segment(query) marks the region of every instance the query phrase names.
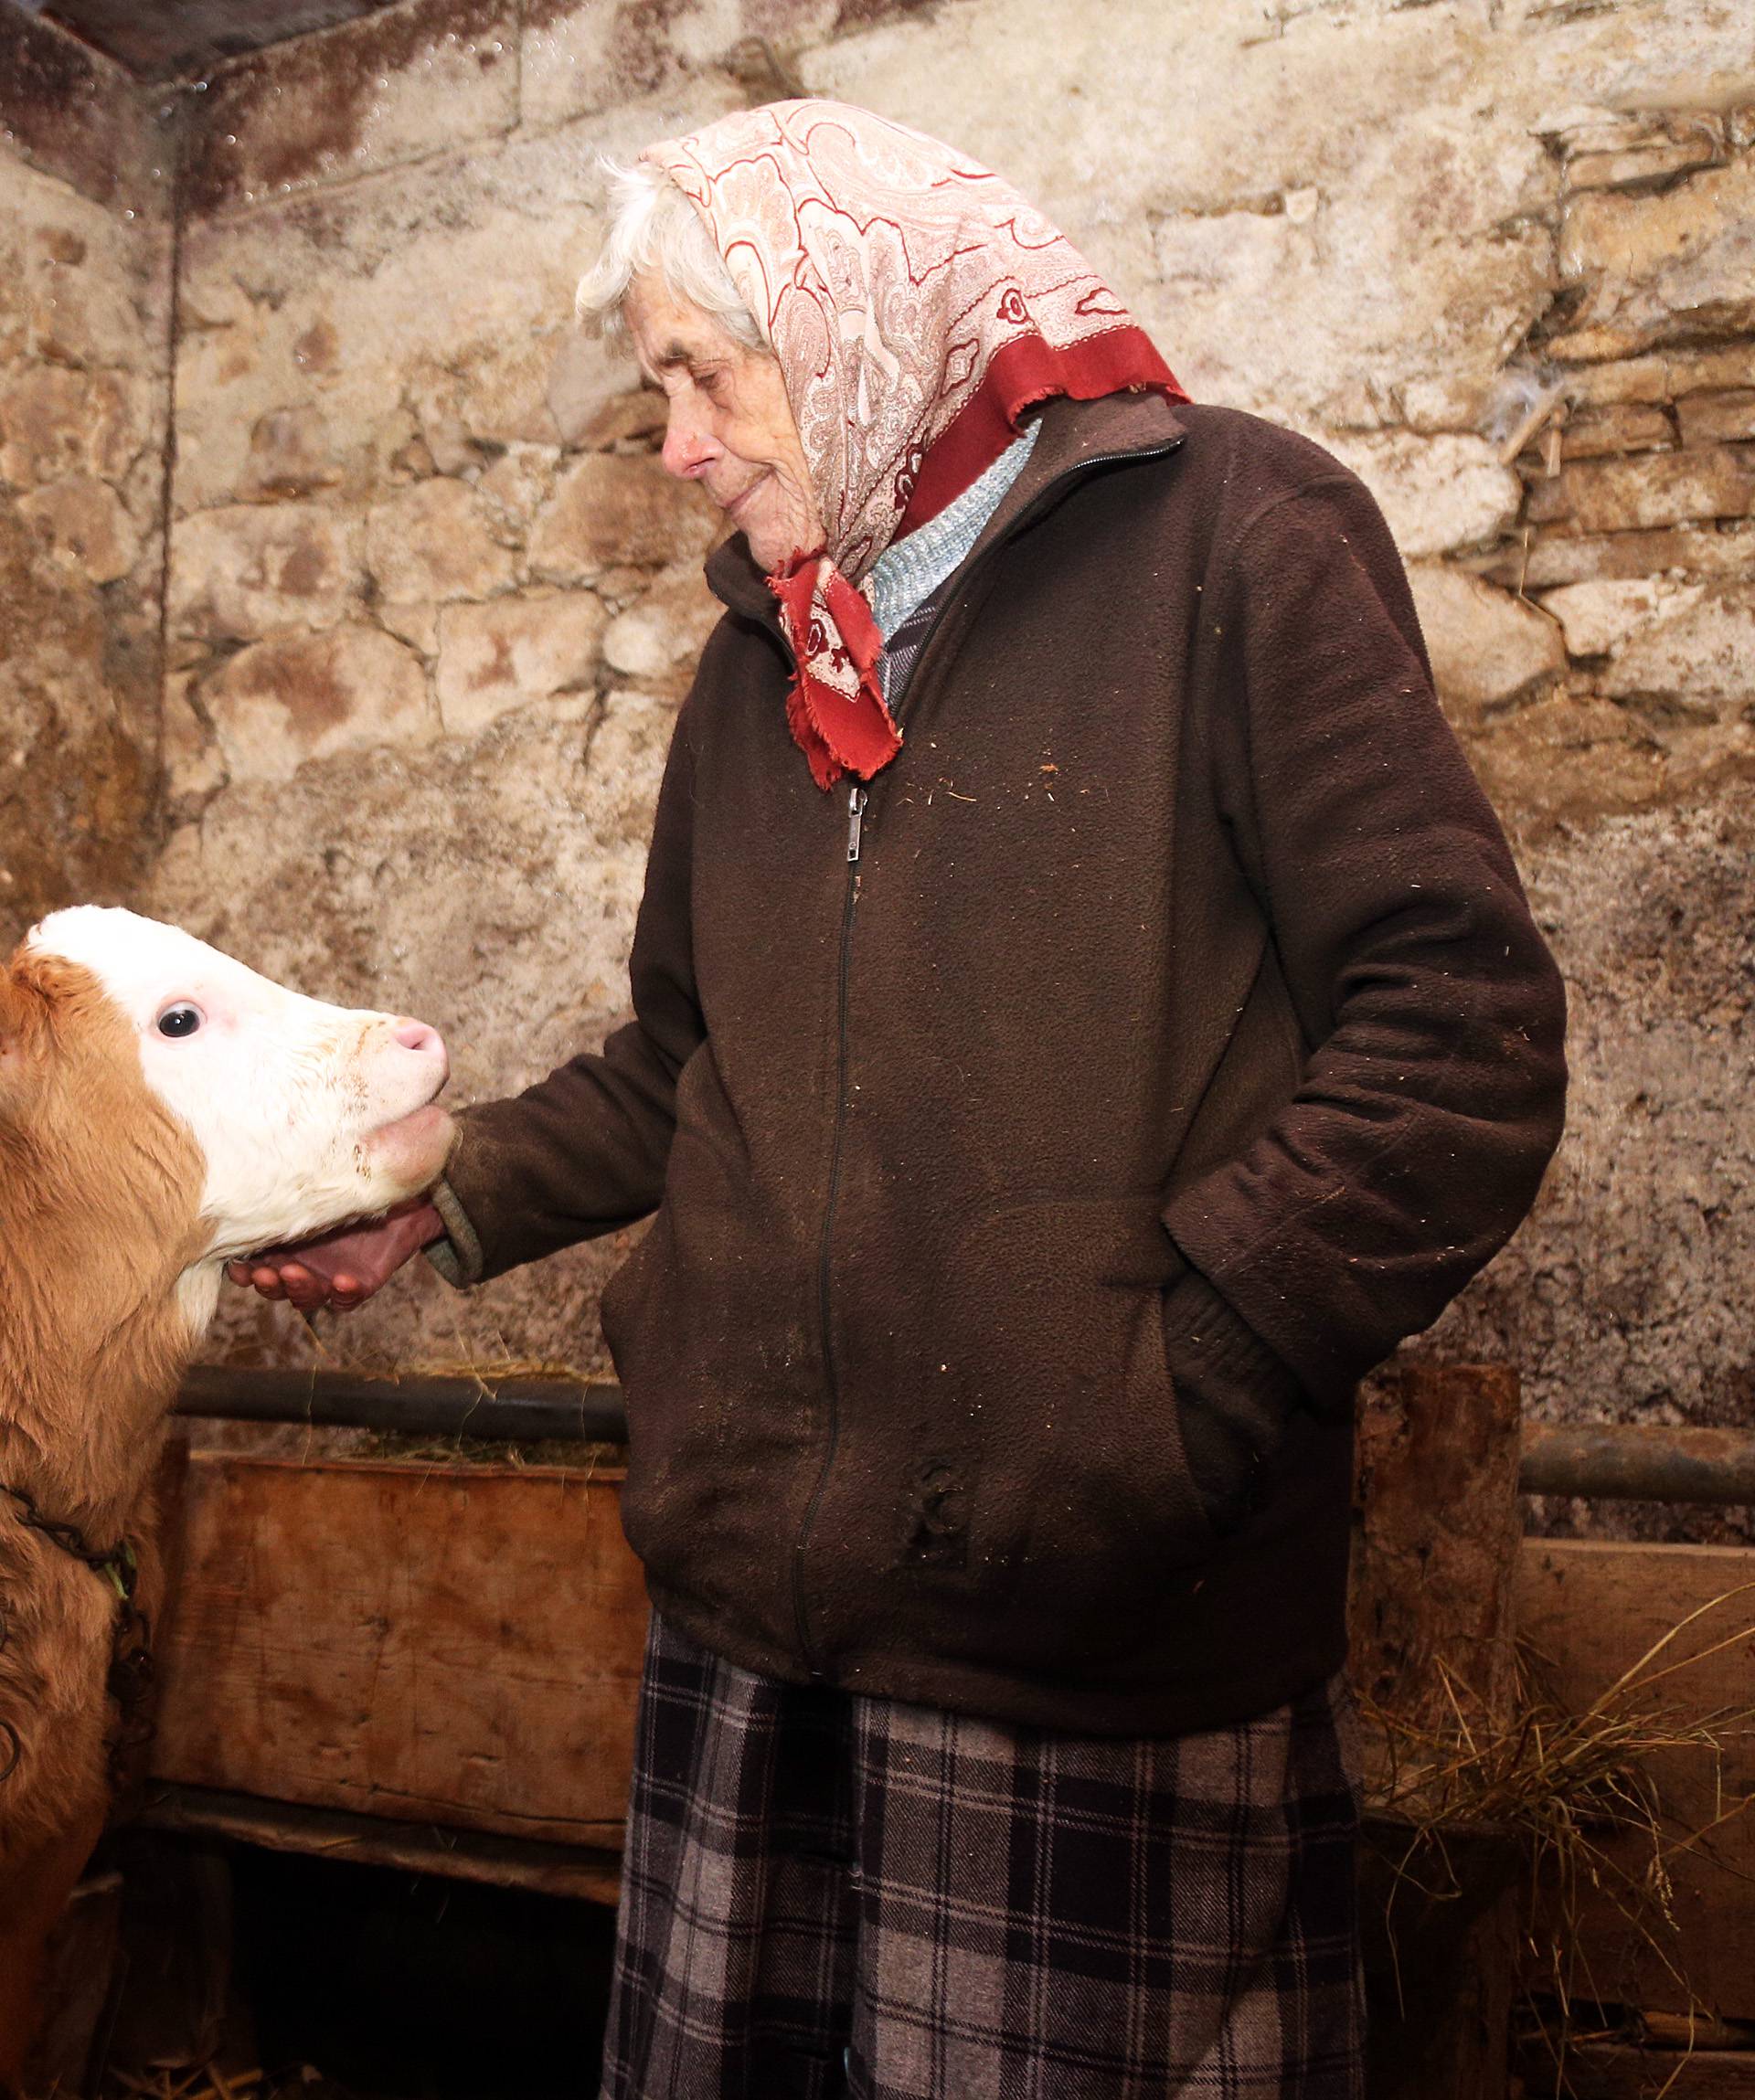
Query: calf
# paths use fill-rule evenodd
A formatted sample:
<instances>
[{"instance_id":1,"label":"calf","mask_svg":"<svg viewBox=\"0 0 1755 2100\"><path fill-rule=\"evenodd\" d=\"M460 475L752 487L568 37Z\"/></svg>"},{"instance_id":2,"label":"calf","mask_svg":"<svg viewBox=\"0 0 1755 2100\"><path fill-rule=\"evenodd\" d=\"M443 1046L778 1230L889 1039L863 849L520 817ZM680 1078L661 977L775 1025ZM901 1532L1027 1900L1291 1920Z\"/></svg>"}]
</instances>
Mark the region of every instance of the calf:
<instances>
[{"instance_id":1,"label":"calf","mask_svg":"<svg viewBox=\"0 0 1755 2100\"><path fill-rule=\"evenodd\" d=\"M0 2095L16 2090L33 2020L42 1944L103 1823L112 1710L106 1691L120 1617L148 1538L150 1483L177 1380L214 1310L225 1260L379 1213L435 1180L451 1140L450 1118L433 1103L448 1072L441 1037L420 1022L325 1005L282 989L179 930L123 911L80 907L45 918L0 972Z\"/></svg>"}]
</instances>

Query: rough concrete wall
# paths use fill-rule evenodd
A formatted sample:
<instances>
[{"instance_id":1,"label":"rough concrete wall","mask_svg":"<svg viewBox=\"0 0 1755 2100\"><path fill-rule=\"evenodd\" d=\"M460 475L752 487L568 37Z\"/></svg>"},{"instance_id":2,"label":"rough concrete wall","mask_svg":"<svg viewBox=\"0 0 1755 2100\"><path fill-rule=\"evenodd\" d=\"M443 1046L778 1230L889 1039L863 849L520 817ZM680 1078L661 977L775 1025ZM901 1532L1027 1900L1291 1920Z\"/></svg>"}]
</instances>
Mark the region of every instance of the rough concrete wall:
<instances>
[{"instance_id":1,"label":"rough concrete wall","mask_svg":"<svg viewBox=\"0 0 1755 2100\"><path fill-rule=\"evenodd\" d=\"M0 954L39 913L71 901L120 901L141 877L156 849L155 782L160 695L159 620L171 244L168 176L151 158L154 122L126 78L55 30L7 11L0 21Z\"/></svg>"},{"instance_id":2,"label":"rough concrete wall","mask_svg":"<svg viewBox=\"0 0 1755 2100\"><path fill-rule=\"evenodd\" d=\"M541 0L420 0L375 24L306 41L216 78L203 111L185 252L169 695L177 827L152 893L159 907L314 989L412 1006L452 1033L466 1094L518 1085L617 1016L646 822L677 686L709 611L691 575L711 523L663 487L626 371L568 334L569 281L594 245L592 158L795 82L920 123L997 164L1068 228L1140 312L1192 390L1286 421L1328 443L1376 488L1410 565L1446 706L1503 812L1573 989L1573 1128L1535 1218L1421 1348L1511 1357L1543 1412L1735 1417L1752 1383L1735 1285L1748 1272L1752 1146L1746 1067L1755 617L1746 563L1755 538L1755 77L1746 0L1456 0L1414 8L1377 0L1122 0L1079 12L1052 0L965 0L890 10L755 0L641 8ZM493 1350L594 1360L590 1299L615 1247L585 1252L460 1303L424 1285L331 1339L352 1352ZM288 1331L265 1316L230 1341L283 1352Z\"/></svg>"}]
</instances>

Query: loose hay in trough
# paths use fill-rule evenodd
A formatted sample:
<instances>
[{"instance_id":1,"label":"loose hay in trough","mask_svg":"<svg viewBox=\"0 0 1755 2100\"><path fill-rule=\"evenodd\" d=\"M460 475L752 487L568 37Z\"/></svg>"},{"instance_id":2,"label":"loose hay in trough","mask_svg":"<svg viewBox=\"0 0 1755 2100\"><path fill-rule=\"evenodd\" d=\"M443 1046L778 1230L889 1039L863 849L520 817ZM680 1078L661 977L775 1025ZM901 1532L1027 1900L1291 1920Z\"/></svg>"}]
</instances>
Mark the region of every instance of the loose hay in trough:
<instances>
[{"instance_id":1,"label":"loose hay in trough","mask_svg":"<svg viewBox=\"0 0 1755 2100\"><path fill-rule=\"evenodd\" d=\"M227 2073L213 2063L185 2069L161 2068L143 2075L112 2070L105 2080L108 2090L129 2100L282 2100L274 2082L265 2082L261 2069L252 2068ZM308 2097L309 2086L295 2079L289 2089Z\"/></svg>"},{"instance_id":2,"label":"loose hay in trough","mask_svg":"<svg viewBox=\"0 0 1755 2100\"><path fill-rule=\"evenodd\" d=\"M1720 1778L1717 1813L1701 1829L1675 1829L1650 1772L1651 1759L1674 1751L1707 1751L1718 1773L1728 1739L1755 1726L1755 1702L1695 1713L1670 1702L1658 1688L1693 1664L1751 1639L1755 1627L1745 1624L1705 1648L1671 1660L1666 1654L1694 1623L1755 1587L1750 1583L1722 1593L1676 1622L1582 1712L1569 1712L1544 1691L1542 1659L1522 1652L1508 1717L1496 1719L1441 1660L1433 1665L1438 1694L1414 1713L1359 1701L1375 1756L1366 1788L1367 1892L1381 1916L1367 1915L1367 1946L1379 1932L1403 2017L1424 2014L1417 1997L1452 1971L1472 1925L1514 1886L1524 1891L1520 1932L1526 1997L1551 2000L1556 2015L1539 2025L1559 2092L1567 2092L1566 2052L1594 2031L1591 2015L1617 1995L1592 1975L1577 1923L1586 1894L1605 1898L1696 2010L1691 2020L1703 2032L1712 2015L1689 1989L1673 1903L1672 1862L1749 1810L1755 1797L1725 1794Z\"/></svg>"}]
</instances>

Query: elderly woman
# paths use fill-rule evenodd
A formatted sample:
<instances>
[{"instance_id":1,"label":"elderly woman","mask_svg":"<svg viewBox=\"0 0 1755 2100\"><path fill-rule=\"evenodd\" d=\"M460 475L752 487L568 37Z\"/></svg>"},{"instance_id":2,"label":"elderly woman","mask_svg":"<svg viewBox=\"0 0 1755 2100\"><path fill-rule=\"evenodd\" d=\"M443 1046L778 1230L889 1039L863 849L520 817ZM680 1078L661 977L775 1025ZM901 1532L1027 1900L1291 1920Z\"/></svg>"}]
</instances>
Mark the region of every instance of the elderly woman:
<instances>
[{"instance_id":1,"label":"elderly woman","mask_svg":"<svg viewBox=\"0 0 1755 2100\"><path fill-rule=\"evenodd\" d=\"M934 2100L1162 2094L1339 2100L1361 2090L1350 1781L1339 1723L1354 1382L1445 1304L1518 1222L1559 1130L1561 999L1498 829L1439 716L1404 576L1362 486L1315 447L1239 413L1189 406L1151 343L1066 239L984 167L891 122L810 101L732 115L622 171L583 314L626 334L668 408L665 466L700 483L735 528L707 572L727 607L676 723L632 959L633 1020L525 1095L472 1111L434 1200L367 1234L257 1264L258 1287L307 1302L356 1303L418 1244L464 1283L657 1212L602 1306L631 1419L624 1516L653 1602L604 2095Z\"/></svg>"}]
</instances>

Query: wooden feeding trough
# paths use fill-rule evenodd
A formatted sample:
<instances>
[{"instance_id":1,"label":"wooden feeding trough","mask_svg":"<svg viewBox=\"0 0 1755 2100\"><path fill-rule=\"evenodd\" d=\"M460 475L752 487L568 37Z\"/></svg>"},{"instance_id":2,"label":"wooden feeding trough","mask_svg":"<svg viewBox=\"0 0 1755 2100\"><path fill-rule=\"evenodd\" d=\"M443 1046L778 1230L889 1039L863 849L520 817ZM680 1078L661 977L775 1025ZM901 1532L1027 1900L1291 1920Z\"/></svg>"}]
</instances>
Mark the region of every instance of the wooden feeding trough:
<instances>
[{"instance_id":1,"label":"wooden feeding trough","mask_svg":"<svg viewBox=\"0 0 1755 2100\"><path fill-rule=\"evenodd\" d=\"M167 1610L160 1639L162 1692L144 1821L275 1847L613 1901L647 1608L642 1577L619 1526L622 1418L617 1389L562 1379L404 1378L208 1370L191 1374L166 1484ZM1755 1483L1755 1439L1718 1432L1522 1429L1516 1377L1504 1368L1409 1366L1378 1376L1364 1395L1353 1607L1354 1676L1377 1723L1367 1738L1367 1940L1379 1954L1372 2100L1504 2100L1511 2004L1519 1988L1542 1989L1519 1949L1557 1922L1550 1897L1531 1894L1529 1831L1459 1816L1438 1846L1453 1885L1428 1902L1402 1870L1429 1835L1385 1782L1384 1743L1464 1696L1467 1725L1514 1732L1529 1718L1513 1642L1521 1634L1551 1665L1549 1693L1582 1714L1690 1611L1750 1584L1737 1624L1755 1623L1755 1552L1521 1539L1517 1490L1740 1501ZM1697 1740L1651 1760L1647 1777L1675 1845L1665 1860L1668 1941L1641 1936L1620 1905L1590 1897L1558 1918L1594 1990L1628 2010L1618 2041L1573 2047L1566 2073L1580 2100L1658 2090L1677 2063L1675 2021L1694 2020L1695 2052L1675 2091L1755 2098L1755 2019L1754 1823L1738 1813L1755 1786L1755 1737L1744 1719L1714 1745ZM1755 1700L1748 1647L1719 1610L1676 1639L1671 1706L1703 1713ZM371 1454L336 1444L336 1427L381 1433ZM1529 2094L1563 2089L1526 2062ZM259 1448L239 1423L282 1426ZM1633 1875L1640 1838L1614 1837ZM1635 2010L1646 2047L1627 2044Z\"/></svg>"},{"instance_id":2,"label":"wooden feeding trough","mask_svg":"<svg viewBox=\"0 0 1755 2100\"><path fill-rule=\"evenodd\" d=\"M167 1473L165 1536L170 1603L160 1638L162 1689L147 1820L604 1898L613 1895L646 1608L640 1571L619 1529L622 1415L618 1389L565 1379L405 1378L207 1369L191 1373L179 1405L186 1428L223 1422L219 1438L185 1437ZM1504 1369L1426 1369L1399 1372L1376 1394L1366 1433L1354 1639L1361 1668L1382 1698L1406 1701L1441 1652L1477 1681L1503 1690L1516 1537L1517 1381ZM372 1431L420 1449L366 1456L323 1441L335 1428ZM303 1439L280 1427L273 1449L239 1448L239 1424L302 1426ZM493 1462L458 1454L505 1439ZM518 1440L540 1451L544 1463L520 1459Z\"/></svg>"},{"instance_id":3,"label":"wooden feeding trough","mask_svg":"<svg viewBox=\"0 0 1755 2100\"><path fill-rule=\"evenodd\" d=\"M390 1380L204 1371L192 1375L181 1402L185 1416L360 1426L411 1440L468 1429L473 1438L538 1438L561 1462L484 1461L452 1456L291 1456L183 1442L168 1469L165 1533L169 1602L159 1642L161 1694L144 1820L271 1845L614 1901L647 1605L640 1569L623 1540L619 1516L620 1393L558 1381Z\"/></svg>"}]
</instances>

